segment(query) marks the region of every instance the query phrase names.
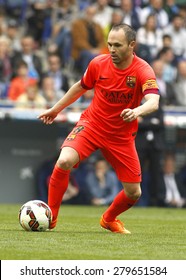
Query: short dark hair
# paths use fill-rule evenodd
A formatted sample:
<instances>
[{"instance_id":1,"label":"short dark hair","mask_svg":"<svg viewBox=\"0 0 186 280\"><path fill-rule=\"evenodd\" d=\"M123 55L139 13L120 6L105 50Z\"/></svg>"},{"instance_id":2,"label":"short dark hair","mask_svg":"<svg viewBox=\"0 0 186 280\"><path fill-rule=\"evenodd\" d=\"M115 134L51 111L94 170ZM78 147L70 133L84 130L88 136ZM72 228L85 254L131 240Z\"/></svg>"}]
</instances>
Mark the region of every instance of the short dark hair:
<instances>
[{"instance_id":1,"label":"short dark hair","mask_svg":"<svg viewBox=\"0 0 186 280\"><path fill-rule=\"evenodd\" d=\"M133 41L136 41L136 32L130 25L126 24L117 24L119 25L114 25L111 30L116 30L116 31L121 29L123 30L125 35L128 42L129 43Z\"/></svg>"},{"instance_id":2,"label":"short dark hair","mask_svg":"<svg viewBox=\"0 0 186 280\"><path fill-rule=\"evenodd\" d=\"M28 68L28 64L23 60L19 60L21 61L18 61L17 66L16 64L17 68L23 67Z\"/></svg>"}]
</instances>

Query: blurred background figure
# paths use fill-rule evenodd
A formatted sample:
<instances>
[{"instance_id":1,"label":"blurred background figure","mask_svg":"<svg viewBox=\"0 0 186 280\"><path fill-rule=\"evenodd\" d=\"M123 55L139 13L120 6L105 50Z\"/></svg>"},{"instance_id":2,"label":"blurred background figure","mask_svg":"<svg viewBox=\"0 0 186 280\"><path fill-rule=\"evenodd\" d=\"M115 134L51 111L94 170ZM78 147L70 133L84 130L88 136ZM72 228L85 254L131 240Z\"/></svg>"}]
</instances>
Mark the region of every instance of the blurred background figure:
<instances>
[{"instance_id":1,"label":"blurred background figure","mask_svg":"<svg viewBox=\"0 0 186 280\"><path fill-rule=\"evenodd\" d=\"M88 106L91 102L94 96L94 91L92 88L91 90L87 90L80 99L80 100L79 104L84 106L83 107L83 108L88 107Z\"/></svg>"},{"instance_id":2,"label":"blurred background figure","mask_svg":"<svg viewBox=\"0 0 186 280\"><path fill-rule=\"evenodd\" d=\"M53 9L51 17L51 28L52 28L51 32L51 36L50 40L47 41L48 46L48 50L51 54L51 52L56 52L59 54L61 61L63 67L65 67L69 64L71 57L72 40L71 35L71 27L72 21L76 19L79 15L78 10L78 8L74 0L60 0L56 2L56 3L53 7Z\"/></svg>"},{"instance_id":3,"label":"blurred background figure","mask_svg":"<svg viewBox=\"0 0 186 280\"><path fill-rule=\"evenodd\" d=\"M50 37L51 35L52 24L51 21L51 15L53 7L53 6L56 1L50 0L29 0L29 12L27 12L27 27L26 32L30 34L33 38L38 48L42 47Z\"/></svg>"},{"instance_id":4,"label":"blurred background figure","mask_svg":"<svg viewBox=\"0 0 186 280\"><path fill-rule=\"evenodd\" d=\"M102 28L105 36L105 41L107 37L107 28L110 24L112 20L112 18L113 8L108 5L109 0L97 0L95 1L95 5L96 11L94 17L94 21L98 23Z\"/></svg>"},{"instance_id":5,"label":"blurred background figure","mask_svg":"<svg viewBox=\"0 0 186 280\"><path fill-rule=\"evenodd\" d=\"M25 93L28 85L32 82L34 83L37 79L31 78L29 75L29 70L28 66L26 62L22 60L21 59L17 65L17 69L15 73L15 75L10 82L8 90L8 96L7 96L9 100L16 101L19 96L23 93Z\"/></svg>"},{"instance_id":6,"label":"blurred background figure","mask_svg":"<svg viewBox=\"0 0 186 280\"><path fill-rule=\"evenodd\" d=\"M154 14L149 14L143 26L140 27L137 31L137 40L138 44L142 44L148 46L149 48L151 59L149 60L151 60L155 59L159 51L162 47L163 44L162 39L163 32L162 29L158 28L157 27L157 20Z\"/></svg>"},{"instance_id":7,"label":"blurred background figure","mask_svg":"<svg viewBox=\"0 0 186 280\"><path fill-rule=\"evenodd\" d=\"M11 54L13 54L15 52L19 52L21 49L21 45L20 41L21 41L22 32L20 26L16 20L14 19L9 19L7 23L6 34L6 36L10 39L11 43Z\"/></svg>"},{"instance_id":8,"label":"blurred background figure","mask_svg":"<svg viewBox=\"0 0 186 280\"><path fill-rule=\"evenodd\" d=\"M123 18L122 22L127 24L131 26L137 31L141 25L140 22L139 15L139 11L140 11L137 6L133 4L133 0L121 0L121 10L123 14Z\"/></svg>"},{"instance_id":9,"label":"blurred background figure","mask_svg":"<svg viewBox=\"0 0 186 280\"><path fill-rule=\"evenodd\" d=\"M179 179L179 176L176 171L176 162L175 155L171 153L167 153L164 158L163 165L163 181L165 189L165 205L169 207L180 207L178 208L185 207L186 205L186 198L182 197L180 190L181 188L181 183Z\"/></svg>"},{"instance_id":10,"label":"blurred background figure","mask_svg":"<svg viewBox=\"0 0 186 280\"><path fill-rule=\"evenodd\" d=\"M24 0L1 0L0 2L1 6L4 10L4 11L8 16L8 17L16 20L20 25L23 24L26 18L27 9L30 1Z\"/></svg>"},{"instance_id":11,"label":"blurred background figure","mask_svg":"<svg viewBox=\"0 0 186 280\"><path fill-rule=\"evenodd\" d=\"M12 66L15 74L18 65L21 60L22 62L22 60L26 62L28 66L28 75L33 78L40 79L43 71L43 65L41 57L36 53L35 46L35 42L33 37L29 35L24 35L21 40L21 50L17 52L16 51L12 57Z\"/></svg>"},{"instance_id":12,"label":"blurred background figure","mask_svg":"<svg viewBox=\"0 0 186 280\"><path fill-rule=\"evenodd\" d=\"M108 35L108 34L113 26L116 25L121 24L123 19L123 14L121 9L117 8L116 8L112 10L111 19L111 20L104 29L105 40L107 39Z\"/></svg>"},{"instance_id":13,"label":"blurred background figure","mask_svg":"<svg viewBox=\"0 0 186 280\"><path fill-rule=\"evenodd\" d=\"M162 76L164 81L173 84L176 80L177 73L177 69L175 65L175 57L173 51L171 47L163 47L159 52L157 58L162 61L164 65L163 68L163 76Z\"/></svg>"},{"instance_id":14,"label":"blurred background figure","mask_svg":"<svg viewBox=\"0 0 186 280\"><path fill-rule=\"evenodd\" d=\"M170 23L163 29L164 33L170 35L172 39L172 43L171 45L177 62L180 59L186 58L186 43L185 45L186 39L186 30L184 26L184 20L181 15L177 14L178 15L175 15Z\"/></svg>"},{"instance_id":15,"label":"blurred background figure","mask_svg":"<svg viewBox=\"0 0 186 280\"><path fill-rule=\"evenodd\" d=\"M44 97L47 102L47 106L50 107L54 105L65 93L63 90L57 90L55 89L54 80L51 76L44 76L41 82L41 87L40 92L43 97Z\"/></svg>"},{"instance_id":16,"label":"blurred background figure","mask_svg":"<svg viewBox=\"0 0 186 280\"><path fill-rule=\"evenodd\" d=\"M19 108L43 108L43 109L47 107L47 103L45 98L40 94L39 88L36 80L30 80L28 84L25 91L17 98L16 102L16 106Z\"/></svg>"},{"instance_id":17,"label":"blurred background figure","mask_svg":"<svg viewBox=\"0 0 186 280\"><path fill-rule=\"evenodd\" d=\"M87 195L90 201L91 206L92 205L108 205L112 202L116 195L119 191L119 186L118 188L119 183L116 174L110 169L108 163L104 160L106 159L99 158L101 159L97 159L95 163L92 171L88 172L86 179Z\"/></svg>"},{"instance_id":18,"label":"blurred background figure","mask_svg":"<svg viewBox=\"0 0 186 280\"><path fill-rule=\"evenodd\" d=\"M178 5L176 0L166 0L164 4L164 8L167 13L169 18L169 23L173 18L173 17L179 13L180 12L180 8L179 5Z\"/></svg>"},{"instance_id":19,"label":"blurred background figure","mask_svg":"<svg viewBox=\"0 0 186 280\"><path fill-rule=\"evenodd\" d=\"M37 171L36 178L36 184L38 191L39 199L40 199L47 203L48 201L48 186L51 174L56 161L56 160L55 156L54 158L47 160L41 164ZM79 189L79 185L77 180L75 171L73 170L71 173L70 178L69 185L67 190L63 198L62 204L76 204L83 203L81 199L81 193Z\"/></svg>"},{"instance_id":20,"label":"blurred background figure","mask_svg":"<svg viewBox=\"0 0 186 280\"><path fill-rule=\"evenodd\" d=\"M176 93L176 97L178 104L178 105L182 106L186 106L186 60L180 60L178 63L177 68L178 70L176 82L174 85L174 86Z\"/></svg>"},{"instance_id":21,"label":"blurred background figure","mask_svg":"<svg viewBox=\"0 0 186 280\"><path fill-rule=\"evenodd\" d=\"M11 57L10 58L11 50L11 42L9 38L3 35L1 35L0 38L0 99L6 99L7 97L9 82L12 76L12 72Z\"/></svg>"},{"instance_id":22,"label":"blurred background figure","mask_svg":"<svg viewBox=\"0 0 186 280\"><path fill-rule=\"evenodd\" d=\"M166 64L165 64L164 60L160 59L155 59L151 64L154 71L157 79L157 83L159 87L159 90L161 98L161 104L164 105L178 105L177 98L177 91L175 91L174 84L174 80L171 82L167 82L164 80L164 76L166 68Z\"/></svg>"},{"instance_id":23,"label":"blurred background figure","mask_svg":"<svg viewBox=\"0 0 186 280\"><path fill-rule=\"evenodd\" d=\"M159 109L155 112L147 116L138 119L139 123L139 127L138 132L136 138L136 146L138 153L141 165L142 171L142 181L141 185L142 189L142 196L139 201L138 205L145 206L160 206L164 205L164 190L161 183L162 180L161 163L165 146L164 126L162 105L160 105Z\"/></svg>"},{"instance_id":24,"label":"blurred background figure","mask_svg":"<svg viewBox=\"0 0 186 280\"><path fill-rule=\"evenodd\" d=\"M54 82L54 88L56 92L63 91L65 92L68 91L69 87L69 79L68 77L63 71L61 60L59 55L55 53L52 53L48 55L47 60L47 70L43 73L42 78L47 77L45 76L49 77L48 76L52 78Z\"/></svg>"},{"instance_id":25,"label":"blurred background figure","mask_svg":"<svg viewBox=\"0 0 186 280\"><path fill-rule=\"evenodd\" d=\"M144 25L147 19L147 18L150 14L154 14L156 18L157 26L159 28L163 28L167 26L169 22L169 19L168 14L164 8L164 1L162 0L149 0L149 4L148 2L147 5L141 9L140 14L140 21L141 25Z\"/></svg>"},{"instance_id":26,"label":"blurred background figure","mask_svg":"<svg viewBox=\"0 0 186 280\"><path fill-rule=\"evenodd\" d=\"M164 47L172 48L172 38L170 34L163 34L162 38L163 46Z\"/></svg>"},{"instance_id":27,"label":"blurred background figure","mask_svg":"<svg viewBox=\"0 0 186 280\"><path fill-rule=\"evenodd\" d=\"M95 22L94 17L96 13L96 8L92 5L87 7L86 7L83 13L82 17L79 18L73 21L72 26L71 33L72 31L72 56L74 60L75 64L75 66L79 71L80 73L84 73L90 61L96 56L106 51L106 45L104 37L104 33L101 25Z\"/></svg>"},{"instance_id":28,"label":"blurred background figure","mask_svg":"<svg viewBox=\"0 0 186 280\"><path fill-rule=\"evenodd\" d=\"M181 167L178 172L179 174L180 188L180 192L182 195L182 197L186 198L186 163L185 161Z\"/></svg>"}]
</instances>

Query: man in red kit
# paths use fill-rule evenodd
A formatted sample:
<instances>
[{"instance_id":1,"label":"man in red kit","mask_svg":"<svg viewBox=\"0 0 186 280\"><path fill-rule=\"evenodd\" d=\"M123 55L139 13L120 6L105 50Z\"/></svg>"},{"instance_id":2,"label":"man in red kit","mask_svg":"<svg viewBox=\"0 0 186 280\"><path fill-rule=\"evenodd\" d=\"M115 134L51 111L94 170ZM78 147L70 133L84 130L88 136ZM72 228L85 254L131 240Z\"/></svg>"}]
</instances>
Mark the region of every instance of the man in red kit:
<instances>
[{"instance_id":1,"label":"man in red kit","mask_svg":"<svg viewBox=\"0 0 186 280\"><path fill-rule=\"evenodd\" d=\"M48 203L51 208L53 215L53 219L50 225L51 229L55 227L61 202L68 185L70 170L96 150L100 149L106 160L111 164L124 188L121 192L118 193L112 203L103 214L100 220L100 225L104 228L113 232L128 234L130 233L121 221L117 219L117 216L132 207L138 200L141 194L140 181L141 183L141 170L139 161L135 146L135 139L138 127L137 118L150 113L158 109L159 103L159 93L154 72L150 66L146 62L135 55L134 50L136 38L136 32L129 26L125 24L121 24L113 27L108 36L108 46L109 54L99 55L91 61L81 80L74 84L60 100L51 108L47 110L38 117L46 124L51 124L59 113L61 111L71 104L81 96L88 90L94 88L94 96L92 101L88 108L82 113L79 121L62 145L60 154L55 166L50 180L48 198Z\"/></svg>"}]
</instances>

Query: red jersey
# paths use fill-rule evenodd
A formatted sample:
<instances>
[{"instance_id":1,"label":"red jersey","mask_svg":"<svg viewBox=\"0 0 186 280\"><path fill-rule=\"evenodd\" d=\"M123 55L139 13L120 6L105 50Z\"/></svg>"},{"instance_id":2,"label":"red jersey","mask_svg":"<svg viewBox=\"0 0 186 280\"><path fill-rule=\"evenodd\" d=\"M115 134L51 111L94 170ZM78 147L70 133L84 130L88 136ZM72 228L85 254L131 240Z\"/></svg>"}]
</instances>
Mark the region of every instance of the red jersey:
<instances>
[{"instance_id":1,"label":"red jersey","mask_svg":"<svg viewBox=\"0 0 186 280\"><path fill-rule=\"evenodd\" d=\"M135 55L131 64L128 68L122 70L115 67L111 59L110 54L106 54L98 56L91 61L81 81L82 88L89 89L94 88L94 96L92 101L88 108L83 112L80 119L80 123L91 128L92 130L105 135L111 135L124 136L130 132L130 134L136 132L138 127L137 120L130 122L126 122L120 117L120 113L126 108L130 108L132 109L140 105L142 99L146 94L151 93L158 94L158 88L155 75L153 70L149 64Z\"/></svg>"},{"instance_id":2,"label":"red jersey","mask_svg":"<svg viewBox=\"0 0 186 280\"><path fill-rule=\"evenodd\" d=\"M29 85L33 85L37 84L37 80L33 78L28 77L26 80L20 77L15 77L10 83L10 87L8 93L8 98L11 100L16 101L21 94L25 93L27 88Z\"/></svg>"}]
</instances>

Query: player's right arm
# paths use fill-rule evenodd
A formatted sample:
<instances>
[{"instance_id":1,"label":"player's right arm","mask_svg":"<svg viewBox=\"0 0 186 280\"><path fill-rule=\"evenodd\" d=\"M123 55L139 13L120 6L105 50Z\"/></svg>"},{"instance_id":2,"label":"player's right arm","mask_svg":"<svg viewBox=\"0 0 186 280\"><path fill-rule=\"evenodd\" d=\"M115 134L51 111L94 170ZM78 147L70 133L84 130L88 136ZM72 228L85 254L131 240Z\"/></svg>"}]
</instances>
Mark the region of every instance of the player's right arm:
<instances>
[{"instance_id":1,"label":"player's right arm","mask_svg":"<svg viewBox=\"0 0 186 280\"><path fill-rule=\"evenodd\" d=\"M59 113L60 112L68 106L77 100L86 90L81 86L81 82L79 81L73 85L67 92L54 106L40 114L38 117L40 119L46 124L52 124L54 120Z\"/></svg>"}]
</instances>

